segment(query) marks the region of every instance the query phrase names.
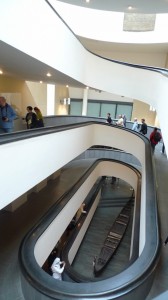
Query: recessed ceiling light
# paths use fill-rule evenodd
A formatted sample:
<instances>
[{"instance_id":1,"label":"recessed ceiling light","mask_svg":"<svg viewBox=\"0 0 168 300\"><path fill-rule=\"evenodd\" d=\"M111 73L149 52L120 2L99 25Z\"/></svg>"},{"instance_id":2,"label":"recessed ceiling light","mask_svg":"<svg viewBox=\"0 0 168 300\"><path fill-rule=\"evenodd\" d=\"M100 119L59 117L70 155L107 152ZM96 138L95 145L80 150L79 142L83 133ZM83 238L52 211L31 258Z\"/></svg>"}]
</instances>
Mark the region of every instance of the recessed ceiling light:
<instances>
[{"instance_id":1,"label":"recessed ceiling light","mask_svg":"<svg viewBox=\"0 0 168 300\"><path fill-rule=\"evenodd\" d=\"M43 83L43 81L40 81L40 83Z\"/></svg>"},{"instance_id":2,"label":"recessed ceiling light","mask_svg":"<svg viewBox=\"0 0 168 300\"><path fill-rule=\"evenodd\" d=\"M132 6L128 6L128 10L132 10L134 8Z\"/></svg>"},{"instance_id":3,"label":"recessed ceiling light","mask_svg":"<svg viewBox=\"0 0 168 300\"><path fill-rule=\"evenodd\" d=\"M66 85L67 88L70 86Z\"/></svg>"},{"instance_id":4,"label":"recessed ceiling light","mask_svg":"<svg viewBox=\"0 0 168 300\"><path fill-rule=\"evenodd\" d=\"M86 3L89 3L90 1L91 0L86 0Z\"/></svg>"},{"instance_id":5,"label":"recessed ceiling light","mask_svg":"<svg viewBox=\"0 0 168 300\"><path fill-rule=\"evenodd\" d=\"M51 73L50 75L49 71L46 75L49 77L51 77Z\"/></svg>"},{"instance_id":6,"label":"recessed ceiling light","mask_svg":"<svg viewBox=\"0 0 168 300\"><path fill-rule=\"evenodd\" d=\"M3 72L4 71L0 70L0 74L3 74Z\"/></svg>"}]
</instances>

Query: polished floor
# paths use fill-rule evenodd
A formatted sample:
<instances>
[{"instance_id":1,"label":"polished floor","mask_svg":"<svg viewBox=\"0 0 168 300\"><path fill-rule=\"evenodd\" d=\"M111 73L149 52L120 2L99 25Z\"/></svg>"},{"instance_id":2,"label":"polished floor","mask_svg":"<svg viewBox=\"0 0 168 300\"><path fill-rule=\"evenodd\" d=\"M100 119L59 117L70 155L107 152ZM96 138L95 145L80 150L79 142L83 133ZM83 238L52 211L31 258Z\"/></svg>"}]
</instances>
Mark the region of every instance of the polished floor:
<instances>
[{"instance_id":1,"label":"polished floor","mask_svg":"<svg viewBox=\"0 0 168 300\"><path fill-rule=\"evenodd\" d=\"M65 186L68 188L73 184L72 180L75 181L78 177L90 164L93 159L89 160L75 161L72 165L68 165L64 168L60 178L54 181L50 181L47 186L47 187L37 194L33 193L29 196L29 200L21 207L12 213L2 210L0 212L0 293L0 300L24 300L24 298L21 290L20 277L20 273L18 261L18 250L22 239L26 233L37 221L54 202L56 198L62 194ZM168 162L165 154L160 153L161 147L160 145L156 147L154 158L158 190L158 207L160 219L161 231L161 235L163 242L168 233L168 220L167 216L168 212ZM162 300L168 299L168 246L166 247L162 246L161 253L161 258L157 268L156 276L151 290L147 298L147 300L155 299Z\"/></svg>"}]
</instances>

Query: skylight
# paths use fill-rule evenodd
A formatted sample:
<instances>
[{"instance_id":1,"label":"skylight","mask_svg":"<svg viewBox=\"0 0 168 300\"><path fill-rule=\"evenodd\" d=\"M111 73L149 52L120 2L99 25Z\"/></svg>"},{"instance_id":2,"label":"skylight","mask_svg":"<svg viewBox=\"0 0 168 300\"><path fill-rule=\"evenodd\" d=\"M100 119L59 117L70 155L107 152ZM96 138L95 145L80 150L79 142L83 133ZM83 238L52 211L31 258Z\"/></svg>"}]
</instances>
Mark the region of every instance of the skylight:
<instances>
[{"instance_id":1,"label":"skylight","mask_svg":"<svg viewBox=\"0 0 168 300\"><path fill-rule=\"evenodd\" d=\"M168 35L166 34L168 26L168 14L148 15L148 21L146 16L135 14L131 14L134 18L134 25L138 26L133 30L131 29L131 23L126 30L126 19L124 19L124 13L115 12L90 9L64 3L54 0L50 0L51 4L64 20L72 30L76 34L82 37L88 38L101 41L123 43L149 43L164 43L168 42ZM140 21L138 21L138 18L145 21L142 24L142 30L140 27ZM128 15L127 17L127 26L128 24Z\"/></svg>"}]
</instances>

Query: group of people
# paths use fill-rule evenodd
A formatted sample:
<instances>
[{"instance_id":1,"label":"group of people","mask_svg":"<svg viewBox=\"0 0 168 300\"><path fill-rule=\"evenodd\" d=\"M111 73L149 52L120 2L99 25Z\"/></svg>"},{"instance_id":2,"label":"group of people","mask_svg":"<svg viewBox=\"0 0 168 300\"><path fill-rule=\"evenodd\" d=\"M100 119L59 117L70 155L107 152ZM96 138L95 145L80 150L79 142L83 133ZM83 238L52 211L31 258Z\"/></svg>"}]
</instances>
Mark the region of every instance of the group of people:
<instances>
[{"instance_id":1,"label":"group of people","mask_svg":"<svg viewBox=\"0 0 168 300\"><path fill-rule=\"evenodd\" d=\"M142 125L141 123L141 127L140 129L140 124L138 122L137 118L134 118L133 127L132 125L132 130L137 131L135 132L139 132L145 135L146 133L147 135L147 124L145 123L145 119L143 118L141 119ZM125 114L121 115L121 113L118 117L117 123L116 121L115 124L112 120L111 115L110 113L107 113L107 116L106 123L113 124L120 126L126 127L126 124L127 120Z\"/></svg>"},{"instance_id":2,"label":"group of people","mask_svg":"<svg viewBox=\"0 0 168 300\"><path fill-rule=\"evenodd\" d=\"M149 137L150 142L153 153L155 150L156 145L161 141L162 137L161 133L159 132L157 127L154 127L154 128ZM132 130L136 131L137 133L138 131L144 135L148 134L147 133L147 125L144 118L141 119L141 123L142 121L141 128L140 125L138 123L138 122L137 118L134 118L134 122L132 128ZM164 147L164 145L163 143L162 151L163 149L162 153L164 153L163 147ZM139 131L139 126L140 128L140 129Z\"/></svg>"},{"instance_id":3,"label":"group of people","mask_svg":"<svg viewBox=\"0 0 168 300\"><path fill-rule=\"evenodd\" d=\"M125 114L121 115L121 113L118 117L118 121L115 123L113 123L111 116L111 114L109 113L107 113L107 117L106 122L109 124L114 124L120 126L126 127L126 122L127 120Z\"/></svg>"},{"instance_id":4,"label":"group of people","mask_svg":"<svg viewBox=\"0 0 168 300\"><path fill-rule=\"evenodd\" d=\"M34 107L34 113L33 110L32 106L27 106L27 113L25 118L27 125L27 129L37 128L42 127L44 127L43 117L41 112L39 108L38 107Z\"/></svg>"},{"instance_id":5,"label":"group of people","mask_svg":"<svg viewBox=\"0 0 168 300\"><path fill-rule=\"evenodd\" d=\"M146 123L144 118L141 119L141 126L138 122L138 119L136 118L134 118L134 120L132 128L133 131L139 132L144 135L148 134L147 133L148 127ZM161 141L162 137L161 133L159 132L157 127L154 127L154 129L150 135L149 138L151 145L152 150L154 153L155 149L155 146ZM119 115L118 121L115 123L116 125L126 127L126 116L124 115ZM106 123L110 124L114 124L112 120L111 115L110 113L107 113L107 116ZM165 150L164 142L163 144L162 151L160 152L164 153L164 148Z\"/></svg>"},{"instance_id":6,"label":"group of people","mask_svg":"<svg viewBox=\"0 0 168 300\"><path fill-rule=\"evenodd\" d=\"M147 125L144 118L141 119L141 127L140 124L138 122L137 118L134 118L134 120L132 128L133 131L139 132L145 135L147 134Z\"/></svg>"},{"instance_id":7,"label":"group of people","mask_svg":"<svg viewBox=\"0 0 168 300\"><path fill-rule=\"evenodd\" d=\"M15 111L12 106L8 104L5 97L1 96L0 97L0 133L10 133L13 131L14 125L13 121L16 119L17 115ZM41 112L39 108L38 107L34 107L34 113L32 106L27 106L27 113L25 118L27 125L27 129L37 128L42 127L44 127L43 117Z\"/></svg>"},{"instance_id":8,"label":"group of people","mask_svg":"<svg viewBox=\"0 0 168 300\"><path fill-rule=\"evenodd\" d=\"M7 103L5 97L1 96L0 97L0 133L9 133L13 131L13 120L17 117L16 113L12 107ZM34 107L34 113L33 111L33 107L31 106L27 106L27 113L25 118L27 125L27 129L37 128L44 127L43 117L41 112L39 108L38 107ZM134 122L132 128L133 131L139 132L146 136L147 132L147 125L144 118L141 119L141 128L139 123L138 122L137 118L134 118ZM149 137L153 153L155 149L155 147L162 138L162 136L160 132L158 130L156 126ZM116 125L126 127L126 117L123 113L123 115L119 115L118 121L115 123ZM107 113L107 117L106 122L109 124L113 124L112 118L110 113ZM164 153L164 144L163 142L162 153Z\"/></svg>"},{"instance_id":9,"label":"group of people","mask_svg":"<svg viewBox=\"0 0 168 300\"><path fill-rule=\"evenodd\" d=\"M13 120L17 117L16 113L12 107L7 103L5 97L1 96L0 97L0 133L9 133L13 131ZM33 111L33 107L31 106L27 106L27 113L25 118L27 125L27 129L37 128L44 127L43 117L41 112L39 108L38 107L34 107L34 113ZM144 118L141 119L141 127L138 122L137 118L134 118L133 127L132 125L132 130L139 132L146 136L147 133L147 125ZM149 137L153 153L155 149L155 147L162 138L161 134L158 130L156 126ZM117 122L115 123L116 125L126 127L126 116L120 114ZM113 124L112 118L110 113L107 113L107 117L106 122L109 124ZM163 142L162 153L164 153L164 144Z\"/></svg>"}]
</instances>

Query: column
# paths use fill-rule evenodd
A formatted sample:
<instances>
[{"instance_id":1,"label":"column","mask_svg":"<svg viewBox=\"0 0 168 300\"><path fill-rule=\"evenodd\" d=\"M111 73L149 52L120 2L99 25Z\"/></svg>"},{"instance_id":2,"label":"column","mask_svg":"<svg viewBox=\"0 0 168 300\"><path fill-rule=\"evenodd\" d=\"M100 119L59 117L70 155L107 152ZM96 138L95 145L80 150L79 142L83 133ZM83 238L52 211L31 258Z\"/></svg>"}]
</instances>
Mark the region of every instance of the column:
<instances>
[{"instance_id":1,"label":"column","mask_svg":"<svg viewBox=\"0 0 168 300\"><path fill-rule=\"evenodd\" d=\"M87 109L88 97L88 93L89 89L87 86L84 90L83 95L83 102L82 111L82 115L85 116L87 115Z\"/></svg>"},{"instance_id":2,"label":"column","mask_svg":"<svg viewBox=\"0 0 168 300\"><path fill-rule=\"evenodd\" d=\"M47 116L50 115L54 115L55 113L55 85L49 84L47 84Z\"/></svg>"}]
</instances>

